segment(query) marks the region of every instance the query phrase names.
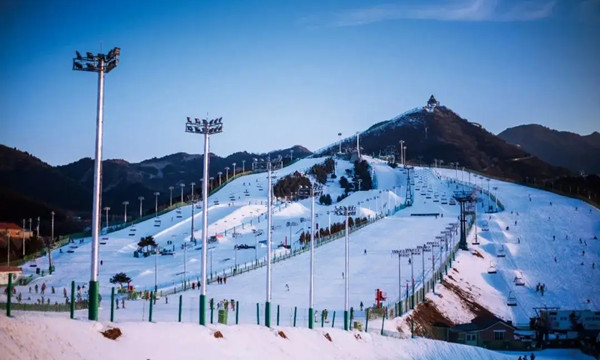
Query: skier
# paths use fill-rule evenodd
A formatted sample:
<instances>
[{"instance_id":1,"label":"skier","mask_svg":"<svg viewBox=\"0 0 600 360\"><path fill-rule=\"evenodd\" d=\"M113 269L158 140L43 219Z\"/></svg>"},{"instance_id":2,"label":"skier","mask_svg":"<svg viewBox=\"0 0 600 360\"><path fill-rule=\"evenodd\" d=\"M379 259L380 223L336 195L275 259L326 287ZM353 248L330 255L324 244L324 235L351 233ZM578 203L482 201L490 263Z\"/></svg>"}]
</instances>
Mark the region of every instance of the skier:
<instances>
[{"instance_id":1,"label":"skier","mask_svg":"<svg viewBox=\"0 0 600 360\"><path fill-rule=\"evenodd\" d=\"M344 276L344 272L342 272L342 279L346 278Z\"/></svg>"},{"instance_id":2,"label":"skier","mask_svg":"<svg viewBox=\"0 0 600 360\"><path fill-rule=\"evenodd\" d=\"M360 310L363 311L364 306L362 300L360 303Z\"/></svg>"},{"instance_id":3,"label":"skier","mask_svg":"<svg viewBox=\"0 0 600 360\"><path fill-rule=\"evenodd\" d=\"M224 276L223 281L224 284L226 284L227 278L228 277Z\"/></svg>"},{"instance_id":4,"label":"skier","mask_svg":"<svg viewBox=\"0 0 600 360\"><path fill-rule=\"evenodd\" d=\"M368 254L367 253L367 251L365 248L364 250L364 255Z\"/></svg>"},{"instance_id":5,"label":"skier","mask_svg":"<svg viewBox=\"0 0 600 360\"><path fill-rule=\"evenodd\" d=\"M286 291L289 292L289 285L287 284L285 284Z\"/></svg>"}]
</instances>

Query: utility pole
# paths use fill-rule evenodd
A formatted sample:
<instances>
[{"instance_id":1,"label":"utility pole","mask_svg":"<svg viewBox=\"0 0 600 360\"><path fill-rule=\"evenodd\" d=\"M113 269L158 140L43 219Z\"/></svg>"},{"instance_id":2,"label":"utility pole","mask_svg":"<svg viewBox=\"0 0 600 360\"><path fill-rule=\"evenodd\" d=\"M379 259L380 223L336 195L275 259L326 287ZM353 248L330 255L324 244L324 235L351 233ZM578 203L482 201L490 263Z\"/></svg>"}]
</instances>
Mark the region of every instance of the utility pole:
<instances>
[{"instance_id":1,"label":"utility pole","mask_svg":"<svg viewBox=\"0 0 600 360\"><path fill-rule=\"evenodd\" d=\"M25 247L25 231L26 221L27 220L23 219L22 240L22 247L23 257L24 259L26 254Z\"/></svg>"}]
</instances>

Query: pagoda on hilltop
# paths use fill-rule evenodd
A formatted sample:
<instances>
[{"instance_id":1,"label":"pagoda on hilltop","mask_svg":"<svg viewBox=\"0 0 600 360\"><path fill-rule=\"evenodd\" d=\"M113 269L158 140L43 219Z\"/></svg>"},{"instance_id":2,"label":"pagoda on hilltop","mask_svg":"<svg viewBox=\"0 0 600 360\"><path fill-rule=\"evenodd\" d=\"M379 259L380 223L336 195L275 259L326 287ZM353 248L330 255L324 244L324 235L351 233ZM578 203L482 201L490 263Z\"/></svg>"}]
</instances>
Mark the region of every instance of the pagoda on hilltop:
<instances>
[{"instance_id":1,"label":"pagoda on hilltop","mask_svg":"<svg viewBox=\"0 0 600 360\"><path fill-rule=\"evenodd\" d=\"M439 106L439 101L436 100L434 96L435 95L431 95L428 101L427 100L427 104L424 108L425 110L429 112L433 112L436 107Z\"/></svg>"}]
</instances>

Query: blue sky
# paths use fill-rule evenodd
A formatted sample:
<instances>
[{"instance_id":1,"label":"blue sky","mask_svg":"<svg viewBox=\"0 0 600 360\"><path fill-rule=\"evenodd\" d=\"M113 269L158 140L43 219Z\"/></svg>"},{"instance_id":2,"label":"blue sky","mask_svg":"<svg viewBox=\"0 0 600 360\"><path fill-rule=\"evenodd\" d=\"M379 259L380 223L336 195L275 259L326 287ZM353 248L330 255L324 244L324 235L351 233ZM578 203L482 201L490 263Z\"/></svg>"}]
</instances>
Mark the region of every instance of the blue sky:
<instances>
[{"instance_id":1,"label":"blue sky","mask_svg":"<svg viewBox=\"0 0 600 360\"><path fill-rule=\"evenodd\" d=\"M185 117L222 116L226 131L212 138L211 151L223 156L238 151L264 152L299 144L314 150L336 141L338 132L348 135L425 103L430 94L465 118L480 123L493 134L518 124L537 123L553 128L587 134L600 129L600 0L509 0L353 1L103 1L100 9L85 1L31 1L5 0L0 2L0 143L30 152L52 165L65 164L94 154L97 74L71 71L74 50L98 52L121 46L120 66L106 76L104 158L122 158L133 162L177 152L202 153L202 137L184 133Z\"/></svg>"}]
</instances>

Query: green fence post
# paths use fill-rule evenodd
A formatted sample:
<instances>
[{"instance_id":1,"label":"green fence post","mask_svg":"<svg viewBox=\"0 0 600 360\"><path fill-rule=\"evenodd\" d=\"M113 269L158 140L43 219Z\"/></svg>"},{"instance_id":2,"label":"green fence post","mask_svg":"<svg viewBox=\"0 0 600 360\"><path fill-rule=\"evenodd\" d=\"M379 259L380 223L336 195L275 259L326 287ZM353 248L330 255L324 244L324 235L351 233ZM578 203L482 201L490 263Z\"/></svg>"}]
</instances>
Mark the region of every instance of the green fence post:
<instances>
[{"instance_id":1,"label":"green fence post","mask_svg":"<svg viewBox=\"0 0 600 360\"><path fill-rule=\"evenodd\" d=\"M369 310L367 307L366 312L366 316L365 331L366 332L368 331L368 327L369 315Z\"/></svg>"},{"instance_id":2,"label":"green fence post","mask_svg":"<svg viewBox=\"0 0 600 360\"><path fill-rule=\"evenodd\" d=\"M276 323L278 327L279 326L280 312L280 305L277 305Z\"/></svg>"},{"instance_id":3,"label":"green fence post","mask_svg":"<svg viewBox=\"0 0 600 360\"><path fill-rule=\"evenodd\" d=\"M150 293L150 297L149 302L150 300L149 309L149 322L152 322L153 310L153 299L155 295L154 292L151 291Z\"/></svg>"},{"instance_id":4,"label":"green fence post","mask_svg":"<svg viewBox=\"0 0 600 360\"><path fill-rule=\"evenodd\" d=\"M382 308L384 309L384 313L382 318L382 322L381 333L379 334L383 335L384 333L384 325L385 319L387 316L387 309L386 307Z\"/></svg>"},{"instance_id":5,"label":"green fence post","mask_svg":"<svg viewBox=\"0 0 600 360\"><path fill-rule=\"evenodd\" d=\"M293 327L296 327L296 323L297 311L297 307L294 307L294 314L293 323Z\"/></svg>"},{"instance_id":6,"label":"green fence post","mask_svg":"<svg viewBox=\"0 0 600 360\"><path fill-rule=\"evenodd\" d=\"M237 301L235 302L236 320L236 326L239 322L239 301Z\"/></svg>"},{"instance_id":7,"label":"green fence post","mask_svg":"<svg viewBox=\"0 0 600 360\"><path fill-rule=\"evenodd\" d=\"M179 298L178 315L178 322L181 322L182 314L182 295L180 295Z\"/></svg>"},{"instance_id":8,"label":"green fence post","mask_svg":"<svg viewBox=\"0 0 600 360\"><path fill-rule=\"evenodd\" d=\"M256 313L257 325L260 325L260 321L258 320L260 320L259 307L259 303L256 303Z\"/></svg>"},{"instance_id":9,"label":"green fence post","mask_svg":"<svg viewBox=\"0 0 600 360\"><path fill-rule=\"evenodd\" d=\"M12 289L12 273L9 273L8 279L7 298L7 302L6 315L7 317L11 317L11 309Z\"/></svg>"},{"instance_id":10,"label":"green fence post","mask_svg":"<svg viewBox=\"0 0 600 360\"><path fill-rule=\"evenodd\" d=\"M335 319L336 311L334 310L332 321L332 328L333 328L335 323Z\"/></svg>"},{"instance_id":11,"label":"green fence post","mask_svg":"<svg viewBox=\"0 0 600 360\"><path fill-rule=\"evenodd\" d=\"M214 298L211 298L210 301L210 323L213 324L214 314Z\"/></svg>"},{"instance_id":12,"label":"green fence post","mask_svg":"<svg viewBox=\"0 0 600 360\"><path fill-rule=\"evenodd\" d=\"M114 287L111 287L111 304L110 317L110 321L113 322L114 322L114 300L115 294Z\"/></svg>"},{"instance_id":13,"label":"green fence post","mask_svg":"<svg viewBox=\"0 0 600 360\"><path fill-rule=\"evenodd\" d=\"M72 281L71 286L71 290L70 309L70 318L73 319L74 319L74 310L75 292L75 281Z\"/></svg>"}]
</instances>

